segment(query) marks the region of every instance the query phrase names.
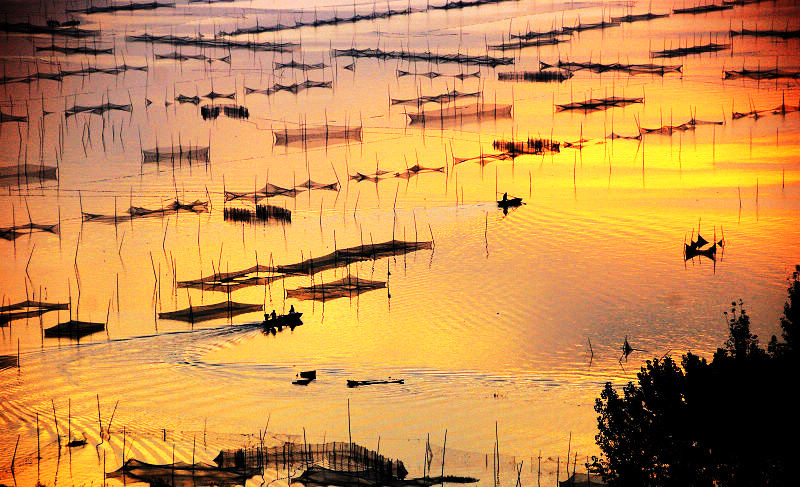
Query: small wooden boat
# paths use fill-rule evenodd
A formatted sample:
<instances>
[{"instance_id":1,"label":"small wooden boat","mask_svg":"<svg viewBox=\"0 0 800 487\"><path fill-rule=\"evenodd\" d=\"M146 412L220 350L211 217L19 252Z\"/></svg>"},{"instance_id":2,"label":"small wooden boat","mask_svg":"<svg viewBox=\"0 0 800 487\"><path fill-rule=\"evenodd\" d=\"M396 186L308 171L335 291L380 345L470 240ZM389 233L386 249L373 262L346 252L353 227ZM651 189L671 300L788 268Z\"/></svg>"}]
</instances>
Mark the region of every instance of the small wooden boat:
<instances>
[{"instance_id":1,"label":"small wooden boat","mask_svg":"<svg viewBox=\"0 0 800 487\"><path fill-rule=\"evenodd\" d=\"M78 339L105 330L105 323L99 323L89 322L74 320L70 320L70 321L62 323L44 330L44 335L45 337Z\"/></svg>"},{"instance_id":2,"label":"small wooden boat","mask_svg":"<svg viewBox=\"0 0 800 487\"><path fill-rule=\"evenodd\" d=\"M404 384L404 379L388 379L386 380L347 380L347 386L351 388L356 387L372 385L385 384Z\"/></svg>"},{"instance_id":3,"label":"small wooden boat","mask_svg":"<svg viewBox=\"0 0 800 487\"><path fill-rule=\"evenodd\" d=\"M522 205L522 197L513 197L502 200L498 200L497 203L499 208L507 209L513 207L518 207Z\"/></svg>"},{"instance_id":4,"label":"small wooden boat","mask_svg":"<svg viewBox=\"0 0 800 487\"><path fill-rule=\"evenodd\" d=\"M305 386L316 379L316 370L312 370L310 371L303 371L299 372L297 379L292 382L292 384L297 385L301 385Z\"/></svg>"},{"instance_id":5,"label":"small wooden boat","mask_svg":"<svg viewBox=\"0 0 800 487\"><path fill-rule=\"evenodd\" d=\"M312 380L316 379L316 370L312 370L310 371L302 371L299 373L299 377Z\"/></svg>"},{"instance_id":6,"label":"small wooden boat","mask_svg":"<svg viewBox=\"0 0 800 487\"><path fill-rule=\"evenodd\" d=\"M280 328L286 326L294 327L303 323L300 319L303 313L301 312L291 312L284 315L277 315L273 318L266 313L264 322L262 324L265 329Z\"/></svg>"}]
</instances>

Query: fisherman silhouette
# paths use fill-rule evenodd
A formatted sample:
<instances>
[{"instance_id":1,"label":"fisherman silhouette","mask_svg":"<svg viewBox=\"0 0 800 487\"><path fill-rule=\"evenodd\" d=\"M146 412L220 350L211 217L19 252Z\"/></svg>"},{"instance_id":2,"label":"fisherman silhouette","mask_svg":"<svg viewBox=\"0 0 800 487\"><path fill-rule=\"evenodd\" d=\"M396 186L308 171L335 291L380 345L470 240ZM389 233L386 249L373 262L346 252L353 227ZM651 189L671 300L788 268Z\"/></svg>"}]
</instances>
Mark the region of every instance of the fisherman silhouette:
<instances>
[{"instance_id":1,"label":"fisherman silhouette","mask_svg":"<svg viewBox=\"0 0 800 487\"><path fill-rule=\"evenodd\" d=\"M289 312L290 314L294 314L295 312L293 305L290 306L290 310Z\"/></svg>"}]
</instances>

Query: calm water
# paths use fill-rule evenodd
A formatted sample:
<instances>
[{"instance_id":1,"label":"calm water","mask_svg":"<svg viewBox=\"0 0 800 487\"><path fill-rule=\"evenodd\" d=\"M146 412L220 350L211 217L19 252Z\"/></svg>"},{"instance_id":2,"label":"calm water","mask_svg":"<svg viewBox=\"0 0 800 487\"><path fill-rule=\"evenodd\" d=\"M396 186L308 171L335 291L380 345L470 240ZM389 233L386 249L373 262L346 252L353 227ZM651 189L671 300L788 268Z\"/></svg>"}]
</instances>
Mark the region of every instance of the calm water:
<instances>
[{"instance_id":1,"label":"calm water","mask_svg":"<svg viewBox=\"0 0 800 487\"><path fill-rule=\"evenodd\" d=\"M493 68L331 56L331 48L373 48L481 55L512 33L552 28L650 9L651 3L517 1L471 8L420 12L381 20L235 37L300 44L287 53L208 49L201 53L221 61L155 59L178 47L125 41L129 34L213 35L215 31L352 14L353 4L331 2L248 2L189 4L151 11L80 15L81 27L102 29L96 47L114 47L115 56L35 52L51 38L10 33L0 39L5 78L84 66L148 66L145 70L3 85L2 113L29 116L29 123L0 123L0 164L59 165L59 181L5 181L0 189L0 226L60 222L59 233L33 233L0 243L0 281L4 305L34 295L53 302L72 302L72 318L107 322L107 330L79 342L44 338L42 330L69 319L69 311L53 312L0 328L0 354L21 356L21 368L0 370L0 482L20 485L103 482L103 471L118 469L124 455L151 462L211 460L221 448L253 443L265 427L274 438L348 439L348 401L353 441L403 459L412 474L421 474L426 435L431 435L437 465L447 430L446 471L480 477L487 486L497 424L503 485L516 483L513 464L524 460L523 481L534 482L540 451L544 478L554 480L568 452L578 452L578 470L588 456L596 454L594 401L605 381L624 384L648 358L691 351L710 356L728 333L722 312L741 297L762 340L777 332L789 272L800 259L800 112L733 119L731 113L800 104L797 80L722 80L723 69L778 67L797 72L798 40L728 36L729 27L798 29L796 2L765 2L697 16L682 15L574 34L563 44L489 53L514 58L514 65ZM388 282L387 288L322 303L284 299L284 290L311 285L312 277L293 277L231 292L231 299L285 312L292 305L303 313L304 326L272 336L260 333L258 312L196 324L157 319L157 313L226 300L225 293L176 288L173 282L264 263L289 264L336 249L392 239L436 241L432 249L316 273L313 283L328 282L350 275ZM513 104L513 117L408 126L405 107L388 101L450 91L483 92L483 102ZM340 191L315 190L268 201L293 211L291 224L245 224L224 221L222 207L246 207L248 202L224 202L223 191L247 192L270 183L289 188L309 178L322 183L341 182ZM580 72L564 83L498 82L497 72L531 70L558 60L682 64L682 73L662 76ZM579 149L480 164L453 160L493 153L492 140L530 137L588 141ZM363 126L362 141L274 145L272 132L302 123ZM209 213L175 213L113 224L81 220L81 211L110 215L133 206L159 208L178 199L210 201ZM236 103L247 106L250 118L203 120L194 104L171 104L177 95L200 96L211 91L236 94ZM143 163L140 150L181 144L211 145L210 163ZM643 103L591 113L554 111L554 104L612 95L644 98ZM683 242L699 229L705 237L727 240L716 260L682 260ZM685 123L694 112L699 120L725 122L667 135L646 135L643 140L605 140L607 134L635 135L643 127ZM64 18L64 5L6 6L9 22ZM649 51L712 42L732 44L718 52L653 61ZM414 164L446 169L405 179L355 182L347 174L404 171ZM72 435L86 436L91 446L58 455L53 408L64 437L69 409ZM132 111L63 117L65 108L109 102L132 105ZM308 80L332 82L332 87L263 95L246 91ZM390 377L405 378L405 384L348 389L345 380ZM526 204L504 216L493 202L504 192L525 198ZM112 438L97 447L98 394L103 424L113 417ZM290 384L297 371L316 368L319 379L304 389ZM328 64L323 70L274 69L275 61ZM637 351L620 364L620 350L626 335ZM397 76L397 70L447 74L437 78ZM683 4L652 2L652 12L665 13ZM367 2L354 7L363 14L388 7ZM18 437L14 479L9 467ZM42 460L37 461L37 415ZM408 2L390 2L391 9L407 8ZM480 78L453 78L480 70ZM202 51L182 46L181 55Z\"/></svg>"}]
</instances>

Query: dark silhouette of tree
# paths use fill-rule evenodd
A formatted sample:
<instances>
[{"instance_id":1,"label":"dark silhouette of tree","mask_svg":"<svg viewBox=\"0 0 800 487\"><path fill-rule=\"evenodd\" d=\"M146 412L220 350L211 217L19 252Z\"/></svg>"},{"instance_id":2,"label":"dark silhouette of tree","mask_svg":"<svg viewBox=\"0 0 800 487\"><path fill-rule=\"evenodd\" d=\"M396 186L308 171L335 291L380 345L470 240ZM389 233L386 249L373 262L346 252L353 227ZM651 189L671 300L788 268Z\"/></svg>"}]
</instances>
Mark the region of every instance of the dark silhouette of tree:
<instances>
[{"instance_id":1,"label":"dark silhouette of tree","mask_svg":"<svg viewBox=\"0 0 800 487\"><path fill-rule=\"evenodd\" d=\"M595 459L594 466L610 484L625 486L736 486L791 485L790 468L796 460L793 455L800 432L800 421L794 397L797 383L797 353L794 344L800 299L799 267L790 280L789 295L781 322L785 343L773 336L767 351L760 347L757 336L750 331L750 319L741 301L732 303L731 310L726 315L729 331L728 340L716 352L711 362L690 353L683 356L680 367L669 357L648 361L637 375L637 384L630 382L618 393L610 383L606 384L595 404L598 420L596 441L604 456Z\"/></svg>"},{"instance_id":2,"label":"dark silhouette of tree","mask_svg":"<svg viewBox=\"0 0 800 487\"><path fill-rule=\"evenodd\" d=\"M689 485L696 479L702 464L703 452L694 441L690 430L689 405L686 400L686 382L684 373L670 357L648 361L637 376L640 385L628 383L621 398L608 382L594 408L599 414L596 441L606 455L606 468L625 481L619 485Z\"/></svg>"},{"instance_id":3,"label":"dark silhouette of tree","mask_svg":"<svg viewBox=\"0 0 800 487\"><path fill-rule=\"evenodd\" d=\"M777 338L773 335L769 345L769 349L771 353L780 355L790 353L796 354L798 342L798 326L800 326L800 265L798 265L789 280L788 295L788 299L784 306L784 314L780 319L780 324L782 331L783 344L777 343Z\"/></svg>"},{"instance_id":4,"label":"dark silhouette of tree","mask_svg":"<svg viewBox=\"0 0 800 487\"><path fill-rule=\"evenodd\" d=\"M725 348L719 348L714 356L714 360L729 358L740 360L753 359L758 357L762 357L766 354L758 345L758 336L751 333L750 328L750 319L743 306L743 302L740 299L739 302L732 302L730 313L724 312L729 325L729 336L725 344Z\"/></svg>"}]
</instances>

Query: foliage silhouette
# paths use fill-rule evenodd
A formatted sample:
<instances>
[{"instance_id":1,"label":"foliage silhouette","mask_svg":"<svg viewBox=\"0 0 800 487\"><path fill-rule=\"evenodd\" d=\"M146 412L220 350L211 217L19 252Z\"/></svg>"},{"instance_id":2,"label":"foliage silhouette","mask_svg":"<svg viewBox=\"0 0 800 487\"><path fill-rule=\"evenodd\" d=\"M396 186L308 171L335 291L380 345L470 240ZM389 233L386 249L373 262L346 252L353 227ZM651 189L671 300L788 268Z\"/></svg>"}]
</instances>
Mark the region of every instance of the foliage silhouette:
<instances>
[{"instance_id":1,"label":"foliage silhouette","mask_svg":"<svg viewBox=\"0 0 800 487\"><path fill-rule=\"evenodd\" d=\"M732 304L730 312L725 313L730 335L722 348L718 348L711 362L690 352L683 356L680 366L669 356L646 362L637 375L637 385L630 381L619 393L610 383L606 384L595 404L598 420L597 443L604 455L593 459L593 466L611 486L711 486L788 485L794 450L791 446L798 436L800 423L792 397L796 382L797 362L796 331L800 309L800 265L789 280L788 297L781 320L783 343L773 336L766 350L759 346L758 336L751 332L750 319L741 300Z\"/></svg>"}]
</instances>

